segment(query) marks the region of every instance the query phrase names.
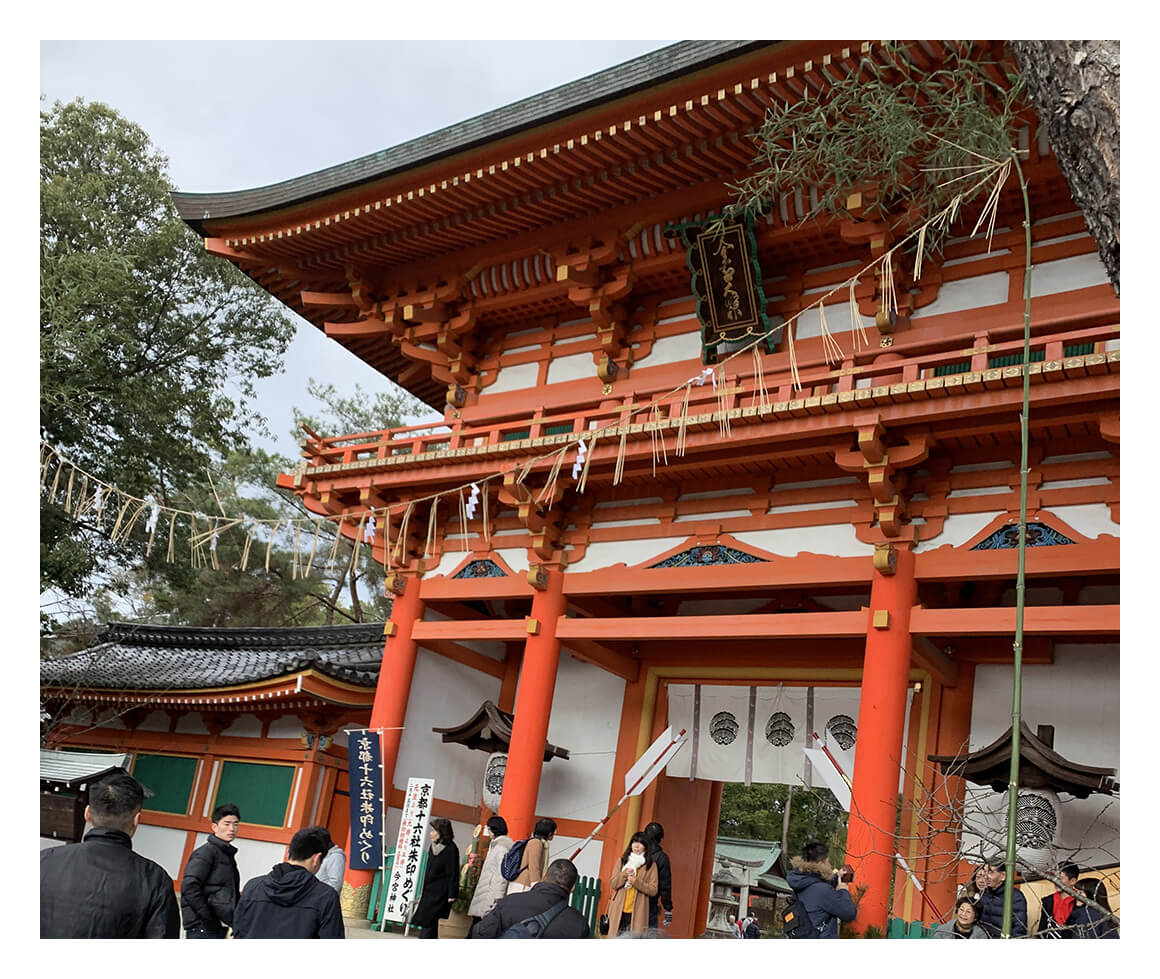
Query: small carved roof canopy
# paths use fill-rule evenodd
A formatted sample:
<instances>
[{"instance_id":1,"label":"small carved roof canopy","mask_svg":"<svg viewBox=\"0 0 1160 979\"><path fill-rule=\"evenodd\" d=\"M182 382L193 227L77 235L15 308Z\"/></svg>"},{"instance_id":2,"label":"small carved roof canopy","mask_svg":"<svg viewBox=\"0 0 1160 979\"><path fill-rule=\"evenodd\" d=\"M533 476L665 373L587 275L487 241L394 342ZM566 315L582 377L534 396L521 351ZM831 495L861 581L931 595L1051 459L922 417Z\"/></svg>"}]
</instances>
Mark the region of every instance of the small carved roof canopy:
<instances>
[{"instance_id":1,"label":"small carved roof canopy","mask_svg":"<svg viewBox=\"0 0 1160 979\"><path fill-rule=\"evenodd\" d=\"M1092 792L1111 795L1120 791L1115 769L1082 765L1070 761L1053 751L1054 727L1047 725L1040 726L1034 735L1027 724L1020 722L1020 788L1034 788L1069 793L1078 798L1087 798ZM1012 728L1008 728L1006 732L991 744L967 755L929 755L927 759L941 766L944 774L958 776L978 785L990 786L996 792L1006 791L1009 782L1012 741Z\"/></svg>"},{"instance_id":2,"label":"small carved roof canopy","mask_svg":"<svg viewBox=\"0 0 1160 979\"><path fill-rule=\"evenodd\" d=\"M514 715L500 710L491 700L485 702L470 718L456 726L445 728L433 728L434 733L441 734L443 743L459 743L469 748L489 752L504 752L509 751ZM546 743L544 758L545 762L557 757L568 760L569 750Z\"/></svg>"}]
</instances>

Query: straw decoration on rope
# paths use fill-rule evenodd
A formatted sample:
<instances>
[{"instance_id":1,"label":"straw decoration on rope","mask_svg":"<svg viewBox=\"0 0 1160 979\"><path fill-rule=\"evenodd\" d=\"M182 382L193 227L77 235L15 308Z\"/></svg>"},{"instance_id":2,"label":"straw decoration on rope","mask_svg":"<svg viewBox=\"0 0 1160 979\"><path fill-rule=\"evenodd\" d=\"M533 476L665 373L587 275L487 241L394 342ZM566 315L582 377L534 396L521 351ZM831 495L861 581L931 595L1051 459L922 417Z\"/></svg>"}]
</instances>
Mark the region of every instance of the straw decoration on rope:
<instances>
[{"instance_id":1,"label":"straw decoration on rope","mask_svg":"<svg viewBox=\"0 0 1160 979\"><path fill-rule=\"evenodd\" d=\"M449 494L457 494L465 550L470 550L468 528L474 508L464 504L463 494L470 486L481 498L481 534L490 550L489 482L516 471L521 484L538 464L551 462L546 484L534 497L539 505L549 505L555 497L564 459L573 448L578 452L571 476L580 495L585 492L598 439L619 434L612 483L618 486L623 479L629 426L637 415L648 413L654 477L657 461L669 465L663 430L663 405L682 394L674 450L677 458L686 455L691 388L712 380L715 391L716 413L722 436L730 437L729 402L725 365L738 356L751 355L754 403L764 409L770 404L759 345L768 340L768 334L759 334L750 342L692 378L638 406L628 408L612 423L580 433L560 448L440 492L382 507L386 566L402 565L412 512L418 503L431 503L424 552L428 557L437 545L438 499ZM315 518L253 520L226 515L211 478L210 484L221 515L212 516L158 504L151 496L144 500L104 482L68 460L42 438L40 460L40 487L52 504L63 489L63 507L75 521L87 517L99 526L107 507L117 511L110 539L123 543L135 529L146 506L151 506L146 554L153 548L160 514L168 518L166 561L173 562L177 519L188 518L191 566L219 568L216 547L219 535L241 524L247 534L240 563L243 571L248 564L254 539L268 527L265 568L268 573L274 540L284 524L293 528L292 574L308 574L312 570L323 523ZM869 342L855 296L855 287L865 273L874 272L879 279L878 300L888 315L897 313L894 254L913 240L917 248L911 277L919 279L929 231L943 229L955 220L963 201L975 191L987 187L989 192L971 235L985 227L990 251L997 216L999 197L1012 169L1011 161L991 160L973 153L981 162L964 168L944 183L977 178L973 186L957 194L944 209L916 228L877 258L783 321L791 386L800 393L802 384L794 338L796 320L817 306L825 363L841 361L845 354L828 326L824 305L827 299L845 289L855 352ZM351 565L358 559L367 520L377 513L374 509L362 512L352 546ZM353 522L353 514L340 515L327 567L333 569L343 526ZM308 558L301 558L301 530L306 519L315 525ZM391 516L403 512L398 534L392 546Z\"/></svg>"}]
</instances>

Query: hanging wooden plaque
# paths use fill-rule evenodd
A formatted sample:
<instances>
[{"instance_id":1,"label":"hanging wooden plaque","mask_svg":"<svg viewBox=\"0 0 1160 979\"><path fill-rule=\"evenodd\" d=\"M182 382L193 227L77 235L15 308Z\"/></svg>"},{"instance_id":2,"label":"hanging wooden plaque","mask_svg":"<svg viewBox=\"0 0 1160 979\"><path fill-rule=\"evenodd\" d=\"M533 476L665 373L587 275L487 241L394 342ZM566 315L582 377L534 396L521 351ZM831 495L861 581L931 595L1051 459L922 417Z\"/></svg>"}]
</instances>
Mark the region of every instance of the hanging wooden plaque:
<instances>
[{"instance_id":1,"label":"hanging wooden plaque","mask_svg":"<svg viewBox=\"0 0 1160 979\"><path fill-rule=\"evenodd\" d=\"M748 224L737 222L720 223L713 221L706 224L688 224L675 227L685 242L694 295L697 301L697 313L702 329L703 362L709 365L718 361L722 344L743 343L764 336L768 351L773 349L761 283L762 277L758 261L755 236Z\"/></svg>"}]
</instances>

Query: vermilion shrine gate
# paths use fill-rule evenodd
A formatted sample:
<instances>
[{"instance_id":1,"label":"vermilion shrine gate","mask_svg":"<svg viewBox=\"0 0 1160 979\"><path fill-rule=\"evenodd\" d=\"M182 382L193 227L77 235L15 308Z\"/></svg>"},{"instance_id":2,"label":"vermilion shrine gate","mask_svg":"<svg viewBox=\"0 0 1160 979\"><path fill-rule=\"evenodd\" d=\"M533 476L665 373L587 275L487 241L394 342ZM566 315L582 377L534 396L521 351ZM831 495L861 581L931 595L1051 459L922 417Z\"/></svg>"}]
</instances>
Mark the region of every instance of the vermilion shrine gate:
<instances>
[{"instance_id":1,"label":"vermilion shrine gate","mask_svg":"<svg viewBox=\"0 0 1160 979\"><path fill-rule=\"evenodd\" d=\"M741 342L702 328L682 229L717 215L754 156L751 141L767 101L816 97L880 46L856 41L686 42L386 151L270 187L232 193L175 195L181 213L218 254L347 349L443 413L443 424L306 439L301 467L278 480L352 536L366 533L365 513L375 510L373 557L389 566L394 605L369 726L386 728L384 765L397 790L416 769L419 741L465 720L440 709L439 691L473 683L515 718L500 811L518 839L543 815L558 819L561 837L580 838L620 795L623 773L668 722L668 686L860 688L849 856L866 891L860 924L922 916L918 897L902 876L889 894L893 853L899 849L942 909L954 902L958 827L943 806L963 797L962 780L941 778L926 759L990 742L1009 724L1017 509L1024 258L1018 191L1003 193L993 246L963 230L915 281L897 271L898 319L871 326L883 303L878 278L868 272L854 291L871 343L856 350L847 312L835 305L827 316L842 355L828 363L815 298L892 246L882 226L868 219L802 223L811 188L784 197L752 228L771 349L727 360ZM1056 748L1092 765L1118 763L1119 304L1034 113L1022 127L1033 220L1030 535L1025 653L1028 721L1056 723ZM606 880L631 831L661 819L674 868L677 936L703 931L722 782L666 776L619 812L600 836L599 874ZM435 767L437 809L474 822L480 758L450 744ZM940 42L908 42L917 64L935 68L946 54ZM349 871L346 909L365 907L368 875ZM801 390L793 388L784 322L792 319ZM1091 697L1097 717L1051 716ZM580 436L599 431L581 468L572 476ZM434 656L435 671L420 695L416 666ZM545 766L548 737L574 755ZM468 518L460 502L474 481L483 493ZM978 51L1002 58L1002 43L978 43ZM903 822L895 836L901 766ZM800 755L805 730L785 746ZM725 364L709 384L704 367Z\"/></svg>"}]
</instances>

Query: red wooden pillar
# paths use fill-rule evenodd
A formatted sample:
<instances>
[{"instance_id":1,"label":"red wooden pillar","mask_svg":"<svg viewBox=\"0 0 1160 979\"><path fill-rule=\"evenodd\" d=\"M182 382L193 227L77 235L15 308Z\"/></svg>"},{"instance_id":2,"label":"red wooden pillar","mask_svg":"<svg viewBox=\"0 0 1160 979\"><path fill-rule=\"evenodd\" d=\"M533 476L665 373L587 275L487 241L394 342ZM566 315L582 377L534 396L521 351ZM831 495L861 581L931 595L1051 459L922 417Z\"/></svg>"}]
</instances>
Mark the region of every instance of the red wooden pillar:
<instances>
[{"instance_id":1,"label":"red wooden pillar","mask_svg":"<svg viewBox=\"0 0 1160 979\"><path fill-rule=\"evenodd\" d=\"M896 845L895 832L911 645L909 619L916 595L913 553L900 547L895 550L897 561L893 574L885 574L877 568L873 571L870 609L860 702L851 809L848 830L847 857L855 867L855 886L864 885L867 889L860 903L856 926L860 931L871 924L885 932L890 900L890 883Z\"/></svg>"},{"instance_id":2,"label":"red wooden pillar","mask_svg":"<svg viewBox=\"0 0 1160 979\"><path fill-rule=\"evenodd\" d=\"M510 745L500 806L500 815L506 820L511 838L519 840L531 836L535 820L535 812L559 657L559 645L555 637L557 621L565 612L562 571L548 571L546 589L535 592L522 664Z\"/></svg>"},{"instance_id":3,"label":"red wooden pillar","mask_svg":"<svg viewBox=\"0 0 1160 979\"><path fill-rule=\"evenodd\" d=\"M418 649L413 633L414 624L423 619L424 605L420 597L420 578L406 577L404 593L394 597L391 616L385 630L387 636L369 724L370 729L389 728L382 735L383 790L386 798L390 796ZM345 873L342 899L344 916L361 918L366 914L374 871L352 870L348 865ZM352 841L348 830L346 853L352 853Z\"/></svg>"}]
</instances>

